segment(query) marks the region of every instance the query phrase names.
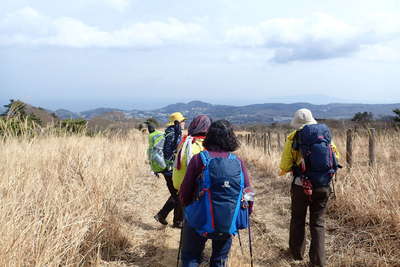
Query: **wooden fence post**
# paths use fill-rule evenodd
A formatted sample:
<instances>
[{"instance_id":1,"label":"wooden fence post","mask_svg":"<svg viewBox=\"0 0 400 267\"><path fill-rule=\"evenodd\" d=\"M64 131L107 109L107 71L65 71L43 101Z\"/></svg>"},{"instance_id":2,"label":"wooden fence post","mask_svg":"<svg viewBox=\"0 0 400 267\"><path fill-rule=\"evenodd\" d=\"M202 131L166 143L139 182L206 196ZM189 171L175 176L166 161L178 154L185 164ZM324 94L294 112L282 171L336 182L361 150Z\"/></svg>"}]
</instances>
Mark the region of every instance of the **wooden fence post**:
<instances>
[{"instance_id":1,"label":"wooden fence post","mask_svg":"<svg viewBox=\"0 0 400 267\"><path fill-rule=\"evenodd\" d=\"M267 138L266 133L263 133L263 149L265 155L267 152Z\"/></svg>"},{"instance_id":2,"label":"wooden fence post","mask_svg":"<svg viewBox=\"0 0 400 267\"><path fill-rule=\"evenodd\" d=\"M279 152L281 149L281 135L279 131L277 133L277 146Z\"/></svg>"},{"instance_id":3,"label":"wooden fence post","mask_svg":"<svg viewBox=\"0 0 400 267\"><path fill-rule=\"evenodd\" d=\"M271 155L271 151L272 147L271 142L271 131L268 131L268 154Z\"/></svg>"},{"instance_id":4,"label":"wooden fence post","mask_svg":"<svg viewBox=\"0 0 400 267\"><path fill-rule=\"evenodd\" d=\"M347 136L346 141L346 159L347 167L350 168L352 167L353 161L353 156L352 158L353 152L353 133L351 129L348 129L346 133Z\"/></svg>"},{"instance_id":5,"label":"wooden fence post","mask_svg":"<svg viewBox=\"0 0 400 267\"><path fill-rule=\"evenodd\" d=\"M376 165L376 156L375 151L376 151L375 147L376 143L376 129L372 128L370 128L369 131L369 164L372 168L373 167Z\"/></svg>"}]
</instances>

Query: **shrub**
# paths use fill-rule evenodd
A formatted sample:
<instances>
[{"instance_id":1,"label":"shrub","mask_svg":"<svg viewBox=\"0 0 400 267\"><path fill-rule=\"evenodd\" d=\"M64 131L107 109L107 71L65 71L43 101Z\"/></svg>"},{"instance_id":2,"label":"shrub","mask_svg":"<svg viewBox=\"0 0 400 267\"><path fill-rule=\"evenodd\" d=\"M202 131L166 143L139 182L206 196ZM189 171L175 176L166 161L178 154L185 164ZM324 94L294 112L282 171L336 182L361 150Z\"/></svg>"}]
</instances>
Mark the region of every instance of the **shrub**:
<instances>
[{"instance_id":1,"label":"shrub","mask_svg":"<svg viewBox=\"0 0 400 267\"><path fill-rule=\"evenodd\" d=\"M61 128L66 130L67 132L72 133L85 133L87 129L87 121L83 119L77 118L79 119L66 119L61 121Z\"/></svg>"}]
</instances>

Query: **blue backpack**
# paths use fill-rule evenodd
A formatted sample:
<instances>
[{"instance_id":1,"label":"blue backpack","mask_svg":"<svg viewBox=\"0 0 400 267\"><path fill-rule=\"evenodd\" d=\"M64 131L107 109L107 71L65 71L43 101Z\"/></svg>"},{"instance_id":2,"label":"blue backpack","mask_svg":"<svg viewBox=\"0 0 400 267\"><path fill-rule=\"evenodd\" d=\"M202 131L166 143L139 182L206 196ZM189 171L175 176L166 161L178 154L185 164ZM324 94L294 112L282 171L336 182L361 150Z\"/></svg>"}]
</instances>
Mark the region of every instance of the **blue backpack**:
<instances>
[{"instance_id":1,"label":"blue backpack","mask_svg":"<svg viewBox=\"0 0 400 267\"><path fill-rule=\"evenodd\" d=\"M324 124L313 124L309 125L305 125L301 130L296 133L293 144L293 148L300 151L305 163L305 168L295 175L299 175L309 179L315 188L326 186L328 186L333 176L336 172L338 168L338 163L332 148L331 141L331 133L328 127Z\"/></svg>"},{"instance_id":2,"label":"blue backpack","mask_svg":"<svg viewBox=\"0 0 400 267\"><path fill-rule=\"evenodd\" d=\"M231 235L237 234L238 230L247 228L249 219L248 208L248 203L243 199L244 179L241 163L235 155L231 154L226 158L211 158L208 151L202 151L200 154L204 167L202 177L198 179L198 189L196 193L195 201L191 204L185 207L185 218L188 225L196 230L196 232L205 237L212 239L225 238Z\"/></svg>"}]
</instances>

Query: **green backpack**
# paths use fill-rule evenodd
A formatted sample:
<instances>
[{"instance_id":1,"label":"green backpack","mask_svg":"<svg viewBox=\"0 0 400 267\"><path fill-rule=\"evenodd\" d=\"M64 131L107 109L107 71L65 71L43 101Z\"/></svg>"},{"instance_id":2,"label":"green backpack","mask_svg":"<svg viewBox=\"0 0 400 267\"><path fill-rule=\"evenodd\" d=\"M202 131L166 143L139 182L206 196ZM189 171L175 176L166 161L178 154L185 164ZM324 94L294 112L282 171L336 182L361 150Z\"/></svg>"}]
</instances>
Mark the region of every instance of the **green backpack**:
<instances>
[{"instance_id":1,"label":"green backpack","mask_svg":"<svg viewBox=\"0 0 400 267\"><path fill-rule=\"evenodd\" d=\"M148 154L151 168L153 172L157 173L161 172L166 169L166 164L164 158L163 151L163 147L165 139L164 133L159 131L155 131L149 135L149 147Z\"/></svg>"}]
</instances>

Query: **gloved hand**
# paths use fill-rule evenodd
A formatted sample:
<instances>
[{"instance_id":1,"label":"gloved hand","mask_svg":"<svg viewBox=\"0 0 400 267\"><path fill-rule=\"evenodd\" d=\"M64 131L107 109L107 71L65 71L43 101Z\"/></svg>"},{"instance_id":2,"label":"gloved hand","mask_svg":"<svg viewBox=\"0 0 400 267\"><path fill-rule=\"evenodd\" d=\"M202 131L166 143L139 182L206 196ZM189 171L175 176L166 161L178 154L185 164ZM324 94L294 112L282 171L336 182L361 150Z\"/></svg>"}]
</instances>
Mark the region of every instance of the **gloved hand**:
<instances>
[{"instance_id":1,"label":"gloved hand","mask_svg":"<svg viewBox=\"0 0 400 267\"><path fill-rule=\"evenodd\" d=\"M250 201L248 202L249 206L249 215L250 217L253 213L254 215L254 201Z\"/></svg>"}]
</instances>

